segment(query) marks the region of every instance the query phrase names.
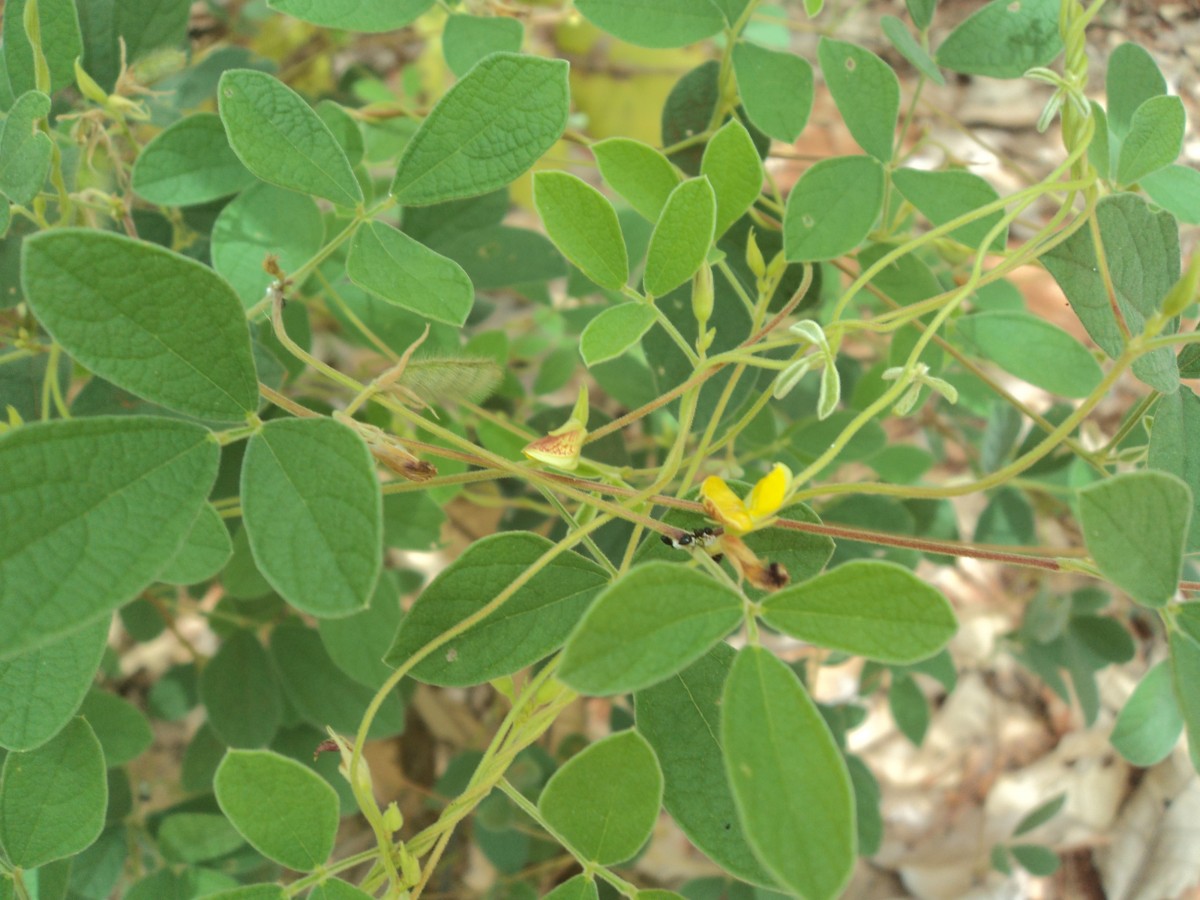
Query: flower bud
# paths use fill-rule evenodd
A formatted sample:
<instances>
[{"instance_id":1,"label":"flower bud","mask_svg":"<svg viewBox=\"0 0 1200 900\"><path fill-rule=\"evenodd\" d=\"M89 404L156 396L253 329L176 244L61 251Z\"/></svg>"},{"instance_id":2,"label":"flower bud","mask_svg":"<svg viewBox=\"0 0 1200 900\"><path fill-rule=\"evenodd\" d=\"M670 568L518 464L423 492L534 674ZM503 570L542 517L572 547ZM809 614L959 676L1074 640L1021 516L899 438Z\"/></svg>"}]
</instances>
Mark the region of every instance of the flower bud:
<instances>
[{"instance_id":1,"label":"flower bud","mask_svg":"<svg viewBox=\"0 0 1200 900\"><path fill-rule=\"evenodd\" d=\"M703 264L694 277L692 288L692 310L702 332L713 311L714 305L714 288L712 271L709 265Z\"/></svg>"},{"instance_id":2,"label":"flower bud","mask_svg":"<svg viewBox=\"0 0 1200 900\"><path fill-rule=\"evenodd\" d=\"M746 261L748 266L757 279L762 280L767 272L765 260L761 251L757 244L754 230L751 228L748 234L746 252Z\"/></svg>"}]
</instances>

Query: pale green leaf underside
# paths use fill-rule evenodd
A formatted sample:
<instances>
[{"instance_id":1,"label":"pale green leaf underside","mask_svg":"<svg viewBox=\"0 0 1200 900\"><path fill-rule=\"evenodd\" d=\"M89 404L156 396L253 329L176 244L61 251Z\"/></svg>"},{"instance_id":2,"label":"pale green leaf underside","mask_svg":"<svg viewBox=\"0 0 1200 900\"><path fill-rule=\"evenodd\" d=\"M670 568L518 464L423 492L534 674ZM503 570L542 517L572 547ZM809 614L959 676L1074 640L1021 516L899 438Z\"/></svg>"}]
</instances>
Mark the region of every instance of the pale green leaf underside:
<instances>
[{"instance_id":1,"label":"pale green leaf underside","mask_svg":"<svg viewBox=\"0 0 1200 900\"><path fill-rule=\"evenodd\" d=\"M630 301L607 309L589 323L580 337L580 352L586 365L592 366L620 356L637 342L655 322L656 314L653 308L641 301Z\"/></svg>"},{"instance_id":2,"label":"pale green leaf underside","mask_svg":"<svg viewBox=\"0 0 1200 900\"><path fill-rule=\"evenodd\" d=\"M754 125L770 137L791 144L798 138L808 121L814 98L813 69L808 61L792 53L769 49L743 40L734 46L733 61L739 91L747 116Z\"/></svg>"},{"instance_id":3,"label":"pale green leaf underside","mask_svg":"<svg viewBox=\"0 0 1200 900\"><path fill-rule=\"evenodd\" d=\"M656 0L650 3L639 0L576 0L576 9L595 25L620 39L639 46L654 48L681 47L714 35L724 27L725 21L720 9L710 0Z\"/></svg>"},{"instance_id":4,"label":"pale green leaf underside","mask_svg":"<svg viewBox=\"0 0 1200 900\"><path fill-rule=\"evenodd\" d=\"M628 138L614 137L595 143L592 148L600 171L606 182L640 214L650 222L657 222L668 197L681 181L681 175L666 157L648 145Z\"/></svg>"},{"instance_id":5,"label":"pale green leaf underside","mask_svg":"<svg viewBox=\"0 0 1200 900\"><path fill-rule=\"evenodd\" d=\"M620 290L628 279L629 267L627 252L616 213L608 199L594 188L574 175L562 172L539 172L534 177L534 203L548 235L560 252L594 282L612 290Z\"/></svg>"},{"instance_id":6,"label":"pale green leaf underside","mask_svg":"<svg viewBox=\"0 0 1200 900\"><path fill-rule=\"evenodd\" d=\"M673 190L663 208L650 240L644 276L645 289L651 296L660 297L690 279L705 261L714 236L716 220L716 197L708 178L702 177L684 181Z\"/></svg>"}]
</instances>

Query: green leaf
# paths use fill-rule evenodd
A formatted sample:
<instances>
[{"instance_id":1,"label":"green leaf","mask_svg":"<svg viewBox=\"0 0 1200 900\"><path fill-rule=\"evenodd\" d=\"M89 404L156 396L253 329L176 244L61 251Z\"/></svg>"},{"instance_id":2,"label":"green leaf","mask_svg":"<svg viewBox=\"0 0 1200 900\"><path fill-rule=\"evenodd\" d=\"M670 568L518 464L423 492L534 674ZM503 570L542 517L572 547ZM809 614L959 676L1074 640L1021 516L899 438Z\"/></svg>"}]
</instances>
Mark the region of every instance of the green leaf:
<instances>
[{"instance_id":1,"label":"green leaf","mask_svg":"<svg viewBox=\"0 0 1200 900\"><path fill-rule=\"evenodd\" d=\"M229 854L244 844L243 838L224 816L213 813L180 812L167 816L159 827L157 837L158 846L168 860L175 862L192 863L215 859Z\"/></svg>"},{"instance_id":2,"label":"green leaf","mask_svg":"<svg viewBox=\"0 0 1200 900\"><path fill-rule=\"evenodd\" d=\"M716 218L716 196L708 178L700 177L681 182L671 193L655 226L649 245L644 277L645 289L651 296L660 297L687 281L705 261L714 237Z\"/></svg>"},{"instance_id":3,"label":"green leaf","mask_svg":"<svg viewBox=\"0 0 1200 900\"><path fill-rule=\"evenodd\" d=\"M1044 802L1022 818L1013 832L1013 837L1019 837L1032 831L1056 816L1062 809L1068 799L1065 792Z\"/></svg>"},{"instance_id":4,"label":"green leaf","mask_svg":"<svg viewBox=\"0 0 1200 900\"><path fill-rule=\"evenodd\" d=\"M1148 606L1161 607L1176 593L1183 561L1182 557L1194 500L1186 484L1174 476L1158 472L1144 471L1121 474L1089 486L1079 492L1079 516L1086 545L1101 572L1136 601Z\"/></svg>"},{"instance_id":5,"label":"green leaf","mask_svg":"<svg viewBox=\"0 0 1200 900\"><path fill-rule=\"evenodd\" d=\"M434 5L435 0L269 0L270 7L316 25L330 28L369 33L387 32L399 29L411 23Z\"/></svg>"},{"instance_id":6,"label":"green leaf","mask_svg":"<svg viewBox=\"0 0 1200 900\"><path fill-rule=\"evenodd\" d=\"M1059 0L1021 0L1020 4L1005 0L992 0L956 27L939 46L935 57L939 65L961 73L983 75L998 78L1019 78L1030 68L1048 65L1063 48L1058 27Z\"/></svg>"},{"instance_id":7,"label":"green leaf","mask_svg":"<svg viewBox=\"0 0 1200 900\"><path fill-rule=\"evenodd\" d=\"M361 163L364 155L364 141L362 131L358 122L344 107L333 101L327 99L319 101L314 110L329 129L342 148L352 166L356 166Z\"/></svg>"},{"instance_id":8,"label":"green leaf","mask_svg":"<svg viewBox=\"0 0 1200 900\"><path fill-rule=\"evenodd\" d=\"M809 62L793 53L769 49L750 42L742 41L733 46L733 63L740 96L744 104L746 115L755 126L770 137L788 144L794 143L806 125L811 112L814 94L812 66Z\"/></svg>"},{"instance_id":9,"label":"green leaf","mask_svg":"<svg viewBox=\"0 0 1200 900\"><path fill-rule=\"evenodd\" d=\"M170 584L189 585L205 581L220 572L232 555L232 541L221 517L211 505L205 504L202 508L181 548L164 569L158 574L158 580Z\"/></svg>"},{"instance_id":10,"label":"green leaf","mask_svg":"<svg viewBox=\"0 0 1200 900\"><path fill-rule=\"evenodd\" d=\"M543 900L599 900L599 895L597 887L592 877L581 873L563 882L543 897Z\"/></svg>"},{"instance_id":11,"label":"green leaf","mask_svg":"<svg viewBox=\"0 0 1200 900\"><path fill-rule=\"evenodd\" d=\"M258 387L248 328L242 309L229 285L207 266L162 248L114 234L83 228L66 228L33 235L24 242L22 281L25 298L43 326L76 360L97 374L134 394L187 415L219 421L240 421L258 408Z\"/></svg>"},{"instance_id":12,"label":"green leaf","mask_svg":"<svg viewBox=\"0 0 1200 900\"><path fill-rule=\"evenodd\" d=\"M302 872L312 871L325 862L332 851L339 820L337 794L321 777L299 763L269 751L253 750L230 750L216 772L214 787L218 804L233 825L252 846L266 857L287 867Z\"/></svg>"},{"instance_id":13,"label":"green leaf","mask_svg":"<svg viewBox=\"0 0 1200 900\"><path fill-rule=\"evenodd\" d=\"M1095 207L1107 265L1119 307L1131 333L1140 334L1147 319L1157 312L1164 297L1180 276L1179 228L1169 213L1154 212L1143 198L1127 193L1105 196ZM1041 257L1042 264L1050 271L1095 343L1113 359L1123 351L1123 337L1112 311L1108 290L1098 268L1096 254L1089 228L1083 228ZM1172 349L1163 347L1134 361L1132 371L1145 383L1164 393L1173 393L1178 388L1178 366ZM1172 322L1166 332L1173 333L1177 327Z\"/></svg>"},{"instance_id":14,"label":"green leaf","mask_svg":"<svg viewBox=\"0 0 1200 900\"><path fill-rule=\"evenodd\" d=\"M547 281L567 274L566 263L551 242L542 234L528 229L497 225L463 233L439 245L437 250L462 266L478 291L492 290Z\"/></svg>"},{"instance_id":15,"label":"green leaf","mask_svg":"<svg viewBox=\"0 0 1200 900\"><path fill-rule=\"evenodd\" d=\"M566 642L558 675L566 684L587 695L608 695L639 690L665 679L698 659L742 620L742 601L734 591L704 573L675 564L654 562L638 567L610 584L590 607Z\"/></svg>"},{"instance_id":16,"label":"green leaf","mask_svg":"<svg viewBox=\"0 0 1200 900\"><path fill-rule=\"evenodd\" d=\"M932 20L937 0L905 0L909 14L917 28L923 30L928 28Z\"/></svg>"},{"instance_id":17,"label":"green leaf","mask_svg":"<svg viewBox=\"0 0 1200 900\"><path fill-rule=\"evenodd\" d=\"M1192 225L1200 224L1200 171L1187 166L1173 164L1143 177L1139 185L1153 201L1183 222Z\"/></svg>"},{"instance_id":18,"label":"green leaf","mask_svg":"<svg viewBox=\"0 0 1200 900\"><path fill-rule=\"evenodd\" d=\"M501 16L484 17L467 15L452 15L447 19L442 36L442 48L447 64L456 77L461 78L480 60L494 52L519 52L524 38L524 27L518 19Z\"/></svg>"},{"instance_id":19,"label":"green leaf","mask_svg":"<svg viewBox=\"0 0 1200 900\"><path fill-rule=\"evenodd\" d=\"M1189 388L1182 388L1174 394L1161 397L1154 411L1154 426L1151 431L1147 463L1149 467L1170 473L1184 481L1192 492L1193 505L1191 522L1186 550L1191 551L1200 549L1200 458L1193 449L1200 445L1200 398Z\"/></svg>"},{"instance_id":20,"label":"green leaf","mask_svg":"<svg viewBox=\"0 0 1200 900\"><path fill-rule=\"evenodd\" d=\"M38 0L37 9L41 46L50 75L50 94L54 93L74 82L74 60L82 54L82 41L78 17L73 0ZM3 31L4 59L12 92L16 97L37 87L35 75L34 52L26 32L24 21L28 0L8 0L4 10Z\"/></svg>"},{"instance_id":21,"label":"green leaf","mask_svg":"<svg viewBox=\"0 0 1200 900\"><path fill-rule=\"evenodd\" d=\"M451 89L443 95L404 150L390 191L402 205L424 205L483 194L504 186L529 169L562 136L568 113L568 63L561 61L498 52L481 61Z\"/></svg>"},{"instance_id":22,"label":"green leaf","mask_svg":"<svg viewBox=\"0 0 1200 900\"><path fill-rule=\"evenodd\" d=\"M414 667L412 675L420 681L447 686L472 685L514 672L542 658L562 645L589 604L607 581L606 571L578 554L566 552L559 554L519 589L498 610L437 650ZM544 537L524 532L506 532L477 540L427 586L403 619L386 658L390 664L399 665L439 635L481 609L555 545Z\"/></svg>"},{"instance_id":23,"label":"green leaf","mask_svg":"<svg viewBox=\"0 0 1200 900\"><path fill-rule=\"evenodd\" d=\"M345 153L323 121L298 94L268 73L250 69L231 69L222 74L218 87L218 107L232 149L247 168L263 181L297 192L319 196L339 205L352 207L363 202L363 194Z\"/></svg>"},{"instance_id":24,"label":"green leaf","mask_svg":"<svg viewBox=\"0 0 1200 900\"><path fill-rule=\"evenodd\" d=\"M742 123L734 117L713 135L705 149L701 165L701 174L707 177L716 197L717 208L715 234L718 238L749 209L761 192L763 180L763 167L752 138Z\"/></svg>"},{"instance_id":25,"label":"green leaf","mask_svg":"<svg viewBox=\"0 0 1200 900\"><path fill-rule=\"evenodd\" d=\"M919 686L913 677L907 674L894 675L888 694L889 709L899 730L915 747L920 747L928 728L930 716L929 704Z\"/></svg>"},{"instance_id":26,"label":"green leaf","mask_svg":"<svg viewBox=\"0 0 1200 900\"><path fill-rule=\"evenodd\" d=\"M340 669L364 686L378 688L393 671L383 660L401 620L400 596L394 579L385 572L378 582L367 609L346 617L335 619L322 619L317 623L322 642L331 657Z\"/></svg>"},{"instance_id":27,"label":"green leaf","mask_svg":"<svg viewBox=\"0 0 1200 900\"><path fill-rule=\"evenodd\" d=\"M663 789L662 775L652 749L637 731L627 730L594 743L573 757L557 771L546 785L537 806L547 822L586 860L606 866L626 861L634 856L651 835L661 804Z\"/></svg>"},{"instance_id":28,"label":"green leaf","mask_svg":"<svg viewBox=\"0 0 1200 900\"><path fill-rule=\"evenodd\" d=\"M283 272L294 271L307 262L323 246L324 226L319 209L312 198L263 183L251 187L225 206L213 225L211 236L211 253L214 267L234 288L244 308L248 309L263 299L267 287L274 279L262 266L267 255L275 255Z\"/></svg>"},{"instance_id":29,"label":"green leaf","mask_svg":"<svg viewBox=\"0 0 1200 900\"><path fill-rule=\"evenodd\" d=\"M789 195L784 220L785 253L790 262L809 262L833 259L853 250L865 240L882 208L886 175L881 165L870 157L848 156L822 160L806 170Z\"/></svg>"},{"instance_id":30,"label":"green leaf","mask_svg":"<svg viewBox=\"0 0 1200 900\"><path fill-rule=\"evenodd\" d=\"M340 879L332 878L315 886L309 897L313 900L371 900L371 896L364 891Z\"/></svg>"},{"instance_id":31,"label":"green leaf","mask_svg":"<svg viewBox=\"0 0 1200 900\"><path fill-rule=\"evenodd\" d=\"M957 320L958 331L978 348L982 354L1010 374L1055 394L1071 398L1087 397L1103 378L1103 372L1091 353L1071 335L1047 321L1030 313L1015 311L978 312Z\"/></svg>"},{"instance_id":32,"label":"green leaf","mask_svg":"<svg viewBox=\"0 0 1200 900\"><path fill-rule=\"evenodd\" d=\"M107 0L95 0L91 2L77 4L83 41L83 63L88 73L107 91L111 91L115 85L123 59L120 41L124 41L124 62L133 63L161 48L180 47L186 42L190 3L186 0L155 0L149 3L128 4ZM184 92L180 91L176 96L179 109L190 108L193 104L185 101Z\"/></svg>"},{"instance_id":33,"label":"green leaf","mask_svg":"<svg viewBox=\"0 0 1200 900\"><path fill-rule=\"evenodd\" d=\"M822 37L818 46L818 57L828 88L852 136L865 151L882 162L891 162L900 102L899 81L891 67L875 54L857 45Z\"/></svg>"},{"instance_id":34,"label":"green leaf","mask_svg":"<svg viewBox=\"0 0 1200 900\"><path fill-rule=\"evenodd\" d=\"M893 183L905 198L911 203L935 226L939 226L1000 199L998 193L987 181L972 173L958 170L931 172L902 168L892 172ZM971 223L953 230L946 236L973 248L981 247L990 231L1002 219L1003 211L998 210ZM1000 251L1007 245L1007 225L992 240L989 249Z\"/></svg>"},{"instance_id":35,"label":"green leaf","mask_svg":"<svg viewBox=\"0 0 1200 900\"><path fill-rule=\"evenodd\" d=\"M334 664L315 629L294 622L276 626L271 637L271 655L288 701L306 722L321 730L330 727L347 734L354 733L375 691L355 681ZM402 733L404 729L404 702L401 695L395 691L387 695L368 732L370 738L384 738Z\"/></svg>"},{"instance_id":36,"label":"green leaf","mask_svg":"<svg viewBox=\"0 0 1200 900\"><path fill-rule=\"evenodd\" d=\"M346 265L347 274L353 282L389 302L435 321L461 327L465 323L474 302L475 291L470 278L459 264L435 252L397 229L378 222L365 222L355 231Z\"/></svg>"},{"instance_id":37,"label":"green leaf","mask_svg":"<svg viewBox=\"0 0 1200 900\"><path fill-rule=\"evenodd\" d=\"M562 254L599 286L620 291L629 277L628 257L619 222L611 203L597 190L575 176L564 172L540 172L533 175L534 203L548 235Z\"/></svg>"},{"instance_id":38,"label":"green leaf","mask_svg":"<svg viewBox=\"0 0 1200 900\"><path fill-rule=\"evenodd\" d=\"M826 723L793 671L762 647L748 647L738 653L724 689L720 732L726 760L726 770L748 841L765 867L787 888L810 899L838 897L852 873L856 852L854 804L848 770Z\"/></svg>"},{"instance_id":39,"label":"green leaf","mask_svg":"<svg viewBox=\"0 0 1200 900\"><path fill-rule=\"evenodd\" d=\"M1128 133L1120 145L1116 175L1118 182L1126 185L1134 183L1174 162L1182 150L1186 124L1182 100L1175 95L1150 98L1135 111Z\"/></svg>"},{"instance_id":40,"label":"green leaf","mask_svg":"<svg viewBox=\"0 0 1200 900\"><path fill-rule=\"evenodd\" d=\"M186 206L204 203L241 191L255 182L256 178L243 164L230 147L219 116L209 113L198 113L179 120L163 131L146 145L135 161L132 173L132 188L145 200L161 206Z\"/></svg>"},{"instance_id":41,"label":"green leaf","mask_svg":"<svg viewBox=\"0 0 1200 900\"><path fill-rule=\"evenodd\" d=\"M204 502L217 473L218 448L202 427L182 422L148 417L97 418L27 425L0 436L0 571L0 659L52 642L135 598L177 552Z\"/></svg>"},{"instance_id":42,"label":"green leaf","mask_svg":"<svg viewBox=\"0 0 1200 900\"><path fill-rule=\"evenodd\" d=\"M1142 767L1153 766L1167 757L1176 744L1183 729L1183 715L1173 689L1170 663L1164 659L1146 673L1122 708L1114 725L1110 740L1114 748L1131 764Z\"/></svg>"},{"instance_id":43,"label":"green leaf","mask_svg":"<svg viewBox=\"0 0 1200 900\"><path fill-rule=\"evenodd\" d=\"M710 0L658 0L652 3L644 3L637 0L576 0L575 6L584 17L601 29L629 43L648 48L672 48L694 43L717 33L725 26L725 20L720 9Z\"/></svg>"},{"instance_id":44,"label":"green leaf","mask_svg":"<svg viewBox=\"0 0 1200 900\"><path fill-rule=\"evenodd\" d=\"M244 521L256 564L273 588L293 607L318 617L349 615L367 606L382 566L382 500L371 455L360 437L348 428L329 419L282 419L269 422L249 440L242 467L241 494Z\"/></svg>"},{"instance_id":45,"label":"green leaf","mask_svg":"<svg viewBox=\"0 0 1200 900\"><path fill-rule=\"evenodd\" d=\"M104 754L106 765L110 768L126 764L141 755L150 745L153 739L148 720L136 707L117 695L94 688L86 696L79 710L79 714L86 719L100 743Z\"/></svg>"},{"instance_id":46,"label":"green leaf","mask_svg":"<svg viewBox=\"0 0 1200 900\"><path fill-rule=\"evenodd\" d=\"M92 683L107 643L109 619L103 618L51 642L0 663L0 746L12 750L28 750L42 745L67 724L75 713Z\"/></svg>"},{"instance_id":47,"label":"green leaf","mask_svg":"<svg viewBox=\"0 0 1200 900\"><path fill-rule=\"evenodd\" d=\"M636 344L656 320L656 313L650 305L640 301L630 301L607 309L589 323L580 337L580 352L585 364L589 367L620 356Z\"/></svg>"},{"instance_id":48,"label":"green leaf","mask_svg":"<svg viewBox=\"0 0 1200 900\"><path fill-rule=\"evenodd\" d=\"M945 80L937 66L926 50L911 34L900 19L891 15L884 15L880 21L882 29L897 51L925 76L938 85L945 85Z\"/></svg>"},{"instance_id":49,"label":"green leaf","mask_svg":"<svg viewBox=\"0 0 1200 900\"><path fill-rule=\"evenodd\" d=\"M1 201L7 209L8 201L24 205L29 204L41 190L49 172L53 147L50 137L38 127L38 122L49 114L51 106L50 98L41 92L29 91L15 101L6 118L0 122L0 193L7 197L7 201Z\"/></svg>"},{"instance_id":50,"label":"green leaf","mask_svg":"<svg viewBox=\"0 0 1200 900\"><path fill-rule=\"evenodd\" d=\"M1119 143L1129 133L1137 110L1148 100L1167 93L1167 86L1164 78L1149 52L1138 44L1126 41L1114 49L1108 60L1106 75L1107 118L1109 129Z\"/></svg>"},{"instance_id":51,"label":"green leaf","mask_svg":"<svg viewBox=\"0 0 1200 900\"><path fill-rule=\"evenodd\" d=\"M1013 845L1008 848L1018 863L1033 875L1043 877L1053 874L1059 868L1060 860L1056 853L1043 845Z\"/></svg>"},{"instance_id":52,"label":"green leaf","mask_svg":"<svg viewBox=\"0 0 1200 900\"><path fill-rule=\"evenodd\" d=\"M1200 693L1195 688L1200 682L1200 643L1180 631L1172 630L1169 635L1170 659L1173 685L1177 702L1182 715L1188 738L1189 747L1195 747L1200 741ZM1193 764L1199 772L1198 755L1193 749L1191 753Z\"/></svg>"},{"instance_id":53,"label":"green leaf","mask_svg":"<svg viewBox=\"0 0 1200 900\"><path fill-rule=\"evenodd\" d=\"M841 565L818 577L771 594L764 601L763 621L784 633L815 644L891 663L910 663L932 656L949 641L958 627L953 611L941 593L898 564L873 561L856 561Z\"/></svg>"},{"instance_id":54,"label":"green leaf","mask_svg":"<svg viewBox=\"0 0 1200 900\"><path fill-rule=\"evenodd\" d=\"M629 138L615 137L596 142L591 148L603 179L640 214L650 222L657 222L670 194L680 183L681 177L677 169L660 152L645 144Z\"/></svg>"},{"instance_id":55,"label":"green leaf","mask_svg":"<svg viewBox=\"0 0 1200 900\"><path fill-rule=\"evenodd\" d=\"M36 749L7 754L0 779L0 841L11 864L28 870L79 853L97 840L103 828L108 797L104 757L98 740L84 719L75 718L47 743Z\"/></svg>"},{"instance_id":56,"label":"green leaf","mask_svg":"<svg viewBox=\"0 0 1200 900\"><path fill-rule=\"evenodd\" d=\"M253 884L205 895L203 900L287 900L288 895L282 887L276 884Z\"/></svg>"},{"instance_id":57,"label":"green leaf","mask_svg":"<svg viewBox=\"0 0 1200 900\"><path fill-rule=\"evenodd\" d=\"M217 652L202 669L199 682L200 696L206 709L208 724L224 744L231 747L246 748L265 747L271 741L282 722L283 704L279 683L268 654L252 631L240 630L225 638Z\"/></svg>"},{"instance_id":58,"label":"green leaf","mask_svg":"<svg viewBox=\"0 0 1200 900\"><path fill-rule=\"evenodd\" d=\"M741 879L762 885L775 885L747 844L726 774L720 736L721 695L736 653L728 644L718 643L703 657L675 676L635 694L636 728L651 745L664 773L663 805L691 842L729 873Z\"/></svg>"}]
</instances>

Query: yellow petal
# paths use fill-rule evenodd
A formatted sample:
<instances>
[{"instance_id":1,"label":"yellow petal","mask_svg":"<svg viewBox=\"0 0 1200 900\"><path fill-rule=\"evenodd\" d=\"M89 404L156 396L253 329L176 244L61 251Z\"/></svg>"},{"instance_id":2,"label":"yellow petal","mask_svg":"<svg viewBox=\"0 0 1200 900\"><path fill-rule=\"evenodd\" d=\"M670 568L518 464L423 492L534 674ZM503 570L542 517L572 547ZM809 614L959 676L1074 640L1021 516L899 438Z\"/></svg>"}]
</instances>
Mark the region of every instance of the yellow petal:
<instances>
[{"instance_id":1,"label":"yellow petal","mask_svg":"<svg viewBox=\"0 0 1200 900\"><path fill-rule=\"evenodd\" d=\"M782 464L777 463L768 475L759 480L750 493L747 504L749 516L756 524L774 515L779 509L784 501L786 493L792 477L790 470Z\"/></svg>"},{"instance_id":2,"label":"yellow petal","mask_svg":"<svg viewBox=\"0 0 1200 900\"><path fill-rule=\"evenodd\" d=\"M701 491L706 511L710 517L718 521L732 532L744 533L752 529L754 524L743 502L728 486L725 481L718 476L709 476L702 484Z\"/></svg>"}]
</instances>

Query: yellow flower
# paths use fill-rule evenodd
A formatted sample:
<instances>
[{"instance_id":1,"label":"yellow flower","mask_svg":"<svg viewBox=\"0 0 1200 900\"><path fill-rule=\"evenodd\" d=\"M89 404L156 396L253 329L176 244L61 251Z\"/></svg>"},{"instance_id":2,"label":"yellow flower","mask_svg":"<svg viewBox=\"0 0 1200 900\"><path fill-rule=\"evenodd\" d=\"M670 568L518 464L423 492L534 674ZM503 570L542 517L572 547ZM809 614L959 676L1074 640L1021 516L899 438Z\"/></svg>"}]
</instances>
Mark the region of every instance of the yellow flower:
<instances>
[{"instance_id":1,"label":"yellow flower","mask_svg":"<svg viewBox=\"0 0 1200 900\"><path fill-rule=\"evenodd\" d=\"M710 476L702 483L701 492L706 513L733 534L744 534L770 525L783 503L792 477L790 470L778 462L770 472L756 483L745 501L738 497L720 476Z\"/></svg>"}]
</instances>

